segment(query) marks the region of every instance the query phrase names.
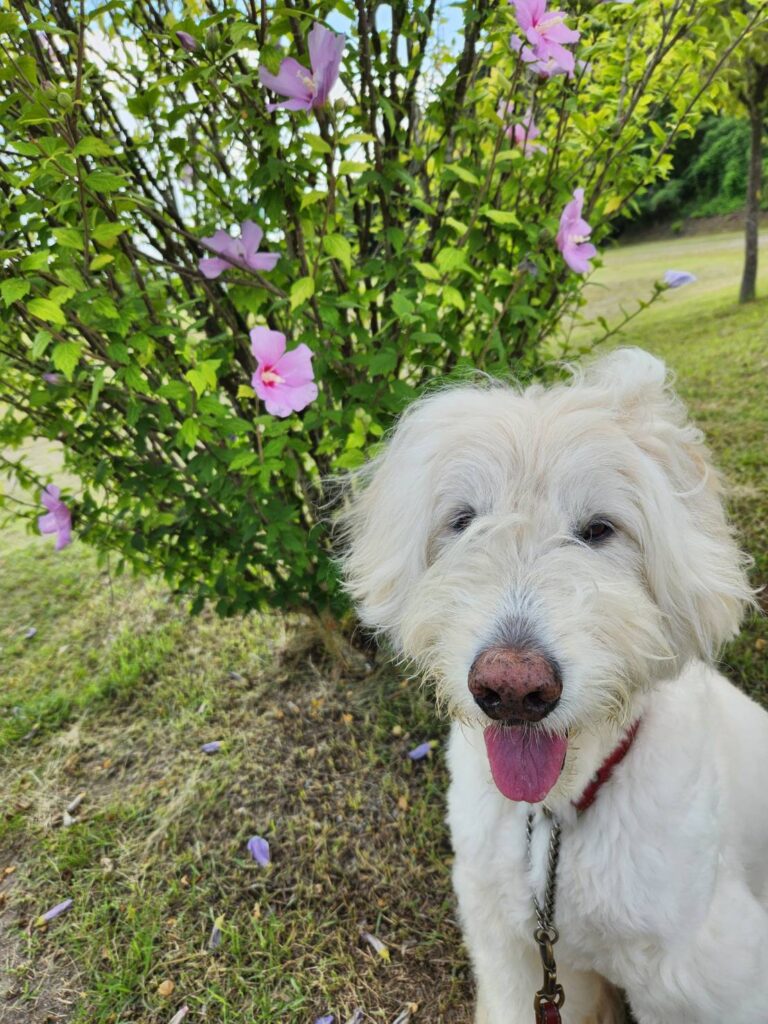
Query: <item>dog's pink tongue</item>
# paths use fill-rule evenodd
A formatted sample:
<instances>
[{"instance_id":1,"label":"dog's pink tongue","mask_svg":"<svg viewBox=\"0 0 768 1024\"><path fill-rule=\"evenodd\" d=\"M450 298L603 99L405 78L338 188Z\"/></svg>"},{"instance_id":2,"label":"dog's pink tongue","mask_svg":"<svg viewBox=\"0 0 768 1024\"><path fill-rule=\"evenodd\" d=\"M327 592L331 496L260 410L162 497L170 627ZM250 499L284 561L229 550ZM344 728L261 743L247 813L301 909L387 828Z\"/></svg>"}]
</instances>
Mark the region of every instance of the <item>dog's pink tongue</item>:
<instances>
[{"instance_id":1,"label":"dog's pink tongue","mask_svg":"<svg viewBox=\"0 0 768 1024\"><path fill-rule=\"evenodd\" d=\"M567 749L568 740L537 730L515 726L490 726L483 732L493 779L500 792L510 800L534 803L542 801L556 783L562 769Z\"/></svg>"}]
</instances>

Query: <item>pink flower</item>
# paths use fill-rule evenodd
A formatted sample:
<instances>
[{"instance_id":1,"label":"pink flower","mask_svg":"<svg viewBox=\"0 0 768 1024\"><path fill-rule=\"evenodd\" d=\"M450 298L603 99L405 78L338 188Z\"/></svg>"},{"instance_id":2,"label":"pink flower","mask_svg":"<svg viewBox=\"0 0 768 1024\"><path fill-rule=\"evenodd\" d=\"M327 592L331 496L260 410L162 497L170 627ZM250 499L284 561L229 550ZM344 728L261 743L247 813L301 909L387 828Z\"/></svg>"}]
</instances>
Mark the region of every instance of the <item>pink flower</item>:
<instances>
[{"instance_id":1,"label":"pink flower","mask_svg":"<svg viewBox=\"0 0 768 1024\"><path fill-rule=\"evenodd\" d=\"M279 254L270 252L257 253L263 237L263 230L251 220L245 220L242 225L240 238L234 238L222 230L217 230L213 236L202 238L200 243L219 255L215 258L204 258L199 261L199 269L206 278L213 279L232 267L238 267L252 271L272 271L279 258Z\"/></svg>"},{"instance_id":2,"label":"pink flower","mask_svg":"<svg viewBox=\"0 0 768 1024\"><path fill-rule=\"evenodd\" d=\"M311 71L290 57L283 60L277 75L271 74L265 66L260 66L259 74L262 85L287 98L284 102L267 104L268 112L281 108L292 110L307 110L322 106L327 102L331 90L338 79L342 53L345 45L345 36L334 33L317 22L309 33L308 43Z\"/></svg>"},{"instance_id":3,"label":"pink flower","mask_svg":"<svg viewBox=\"0 0 768 1024\"><path fill-rule=\"evenodd\" d=\"M71 514L66 504L60 500L60 488L54 485L49 485L44 489L40 500L49 513L38 518L38 528L42 534L57 534L55 549L59 551L71 543Z\"/></svg>"},{"instance_id":4,"label":"pink flower","mask_svg":"<svg viewBox=\"0 0 768 1024\"><path fill-rule=\"evenodd\" d=\"M530 47L516 46L514 41L518 37L513 37L513 48L520 51L524 62L539 65L533 69L548 78L551 74L561 73L572 74L575 66L574 55L564 46L578 41L581 35L578 31L570 29L565 25L566 13L562 11L547 11L546 0L510 0L514 7L519 25L525 34Z\"/></svg>"},{"instance_id":5,"label":"pink flower","mask_svg":"<svg viewBox=\"0 0 768 1024\"><path fill-rule=\"evenodd\" d=\"M560 227L556 240L559 249L569 267L576 273L585 274L592 271L590 260L598 254L595 246L589 242L592 230L590 226L583 218L584 190L580 188L574 191L573 200L566 205L561 216Z\"/></svg>"},{"instance_id":6,"label":"pink flower","mask_svg":"<svg viewBox=\"0 0 768 1024\"><path fill-rule=\"evenodd\" d=\"M560 65L555 58L551 56L545 59L539 59L530 46L524 44L523 40L518 35L511 35L510 44L514 51L520 53L523 60L532 72L545 79L564 74L571 78L573 73Z\"/></svg>"},{"instance_id":7,"label":"pink flower","mask_svg":"<svg viewBox=\"0 0 768 1024\"><path fill-rule=\"evenodd\" d=\"M257 368L252 379L252 386L270 414L283 418L302 410L317 397L318 391L311 362L314 353L304 344L286 353L286 339L283 333L256 326L250 333L253 354L257 361Z\"/></svg>"},{"instance_id":8,"label":"pink flower","mask_svg":"<svg viewBox=\"0 0 768 1024\"><path fill-rule=\"evenodd\" d=\"M505 130L506 136L516 145L523 149L527 158L537 151L546 152L546 146L532 141L540 136L541 132L534 122L532 109L528 110L520 123L511 123L514 115L514 105L509 103L500 103L498 110L499 117L509 122Z\"/></svg>"}]
</instances>

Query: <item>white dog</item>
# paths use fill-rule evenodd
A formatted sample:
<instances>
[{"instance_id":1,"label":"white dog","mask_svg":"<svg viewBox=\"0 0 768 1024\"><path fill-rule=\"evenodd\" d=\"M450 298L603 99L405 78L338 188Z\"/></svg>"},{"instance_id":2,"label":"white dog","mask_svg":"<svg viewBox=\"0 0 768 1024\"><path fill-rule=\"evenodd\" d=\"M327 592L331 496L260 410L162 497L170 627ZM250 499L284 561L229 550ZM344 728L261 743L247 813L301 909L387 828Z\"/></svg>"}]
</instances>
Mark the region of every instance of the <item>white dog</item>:
<instances>
[{"instance_id":1,"label":"white dog","mask_svg":"<svg viewBox=\"0 0 768 1024\"><path fill-rule=\"evenodd\" d=\"M462 386L429 395L406 412L384 451L354 479L343 519L349 542L344 571L363 618L436 682L438 702L451 714L449 820L455 852L454 881L478 987L476 1024L531 1024L532 1020L609 1024L624 1020L622 989L639 1024L755 1024L768 1021L768 715L709 666L719 646L736 633L744 607L752 600L741 556L725 520L717 477L700 434L670 391L662 362L639 350L620 350L590 365L566 384L517 390L505 385ZM556 877L554 920L547 918L544 888ZM561 825L559 864L548 865L555 824ZM537 942L534 895L543 914ZM542 957L549 962L548 987L543 985ZM534 1015L534 995L541 989L539 1016Z\"/></svg>"}]
</instances>

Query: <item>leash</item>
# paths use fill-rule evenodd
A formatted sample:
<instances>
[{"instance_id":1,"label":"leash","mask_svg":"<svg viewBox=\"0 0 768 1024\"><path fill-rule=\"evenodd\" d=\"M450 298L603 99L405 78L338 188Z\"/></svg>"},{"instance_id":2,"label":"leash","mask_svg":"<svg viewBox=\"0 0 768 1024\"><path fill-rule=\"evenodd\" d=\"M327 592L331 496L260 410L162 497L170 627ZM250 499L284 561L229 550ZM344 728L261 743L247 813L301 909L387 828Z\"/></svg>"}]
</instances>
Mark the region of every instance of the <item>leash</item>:
<instances>
[{"instance_id":1,"label":"leash","mask_svg":"<svg viewBox=\"0 0 768 1024\"><path fill-rule=\"evenodd\" d=\"M537 923L533 936L538 946L544 974L543 986L534 996L535 1024L561 1024L560 1009L565 1001L564 989L557 981L557 969L554 954L554 946L558 940L559 934L554 924L557 892L557 872L560 850L561 825L558 819L545 809L544 813L551 820L548 849L547 872L543 906L533 892L532 897ZM533 869L532 842L534 816L531 812L527 818L526 834L529 866Z\"/></svg>"},{"instance_id":2,"label":"leash","mask_svg":"<svg viewBox=\"0 0 768 1024\"><path fill-rule=\"evenodd\" d=\"M561 822L544 806L543 813L550 822L547 862L547 871L543 903L540 903L534 891L531 895L537 923L533 936L538 948L544 975L543 985L534 996L535 1024L562 1024L560 1010L566 1001L563 986L558 983L554 947L560 936L554 922L557 896L557 873L561 844ZM601 766L580 799L573 803L579 815L591 807L603 785L609 780L617 766L624 760L634 741L639 725L639 719L632 726L622 741ZM528 813L526 827L528 867L533 870L532 843L534 820L534 813Z\"/></svg>"}]
</instances>

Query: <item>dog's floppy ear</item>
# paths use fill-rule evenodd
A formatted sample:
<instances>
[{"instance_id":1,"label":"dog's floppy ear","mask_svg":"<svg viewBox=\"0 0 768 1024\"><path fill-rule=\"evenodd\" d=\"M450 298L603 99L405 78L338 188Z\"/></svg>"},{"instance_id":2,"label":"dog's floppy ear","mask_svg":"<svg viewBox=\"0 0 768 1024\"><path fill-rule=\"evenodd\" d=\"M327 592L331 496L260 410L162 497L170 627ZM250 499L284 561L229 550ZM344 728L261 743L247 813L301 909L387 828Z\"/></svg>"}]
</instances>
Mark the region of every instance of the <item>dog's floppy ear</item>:
<instances>
[{"instance_id":1,"label":"dog's floppy ear","mask_svg":"<svg viewBox=\"0 0 768 1024\"><path fill-rule=\"evenodd\" d=\"M426 555L430 525L430 463L435 440L419 425L434 398L415 403L401 418L388 442L377 457L347 478L343 506L336 520L336 527L343 551L341 562L347 590L356 604L363 623L388 637L396 647L400 646L404 610L409 592L420 574L426 569Z\"/></svg>"},{"instance_id":2,"label":"dog's floppy ear","mask_svg":"<svg viewBox=\"0 0 768 1024\"><path fill-rule=\"evenodd\" d=\"M617 418L646 458L638 468L643 477L633 482L641 507L643 527L640 539L644 552L648 584L671 629L673 639L684 654L710 659L738 630L745 604L754 602L745 571L747 560L736 545L723 506L721 479L712 462L701 432L689 422L685 407L672 390L664 362L639 349L623 349L594 362L586 371L584 382L602 390ZM627 465L627 476L635 471Z\"/></svg>"}]
</instances>

